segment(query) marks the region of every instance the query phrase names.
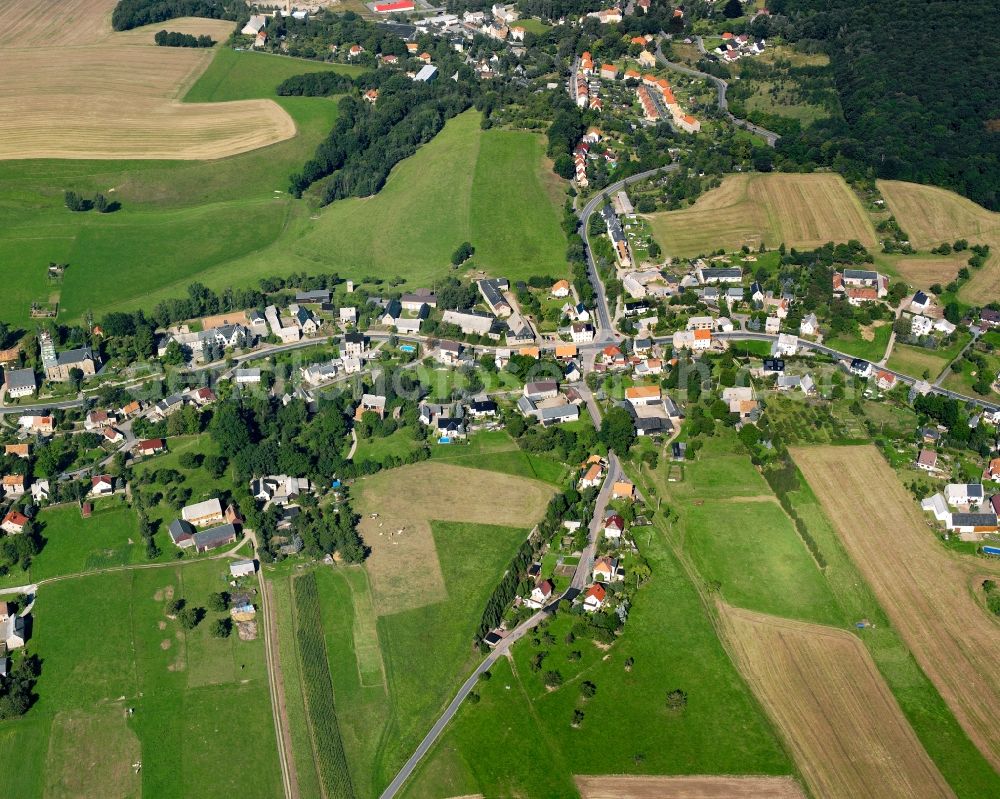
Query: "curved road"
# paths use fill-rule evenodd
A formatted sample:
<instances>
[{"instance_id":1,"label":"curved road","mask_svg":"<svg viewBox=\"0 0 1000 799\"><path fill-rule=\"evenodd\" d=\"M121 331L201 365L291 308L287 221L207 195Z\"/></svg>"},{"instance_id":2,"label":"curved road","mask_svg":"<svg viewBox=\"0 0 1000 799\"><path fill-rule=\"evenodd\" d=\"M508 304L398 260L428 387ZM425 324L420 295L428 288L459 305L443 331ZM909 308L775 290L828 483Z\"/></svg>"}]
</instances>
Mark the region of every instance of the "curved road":
<instances>
[{"instance_id":1,"label":"curved road","mask_svg":"<svg viewBox=\"0 0 1000 799\"><path fill-rule=\"evenodd\" d=\"M723 79L678 63L668 61L662 53L661 45L662 37L657 39L655 55L659 63L670 69L692 77L697 77L711 81L716 87L718 95L718 108L734 124L764 138L769 147L773 148L780 137L780 135L734 115L729 111L727 96L728 82ZM700 37L695 37L700 53L706 54Z\"/></svg>"}]
</instances>

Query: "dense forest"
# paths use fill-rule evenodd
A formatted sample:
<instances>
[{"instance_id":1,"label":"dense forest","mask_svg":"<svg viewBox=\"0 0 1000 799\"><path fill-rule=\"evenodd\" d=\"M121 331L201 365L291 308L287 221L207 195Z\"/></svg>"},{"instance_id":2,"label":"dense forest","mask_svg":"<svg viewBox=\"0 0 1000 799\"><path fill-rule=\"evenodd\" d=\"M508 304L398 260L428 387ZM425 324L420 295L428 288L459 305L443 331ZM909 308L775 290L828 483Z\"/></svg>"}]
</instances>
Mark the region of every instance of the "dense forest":
<instances>
[{"instance_id":1,"label":"dense forest","mask_svg":"<svg viewBox=\"0 0 1000 799\"><path fill-rule=\"evenodd\" d=\"M1000 72L992 62L991 50L984 46L998 31L996 3L992 0L899 0L893 3L858 3L854 0L774 0L768 5L774 14L787 15L790 24L785 32L792 39L822 42L830 55L845 120L822 121L805 129L798 140L783 140L778 147L793 160L832 164L843 170L860 167L873 170L879 177L929 183L953 189L990 208L1000 210Z\"/></svg>"},{"instance_id":2,"label":"dense forest","mask_svg":"<svg viewBox=\"0 0 1000 799\"><path fill-rule=\"evenodd\" d=\"M230 19L235 21L242 14L245 19L246 5L242 0L119 0L112 14L112 26L114 30L121 31L180 17L191 16L219 19Z\"/></svg>"},{"instance_id":3,"label":"dense forest","mask_svg":"<svg viewBox=\"0 0 1000 799\"><path fill-rule=\"evenodd\" d=\"M317 72L303 74L290 77L277 86L276 93L280 96L327 96L346 93L354 86L354 81L348 76L335 72Z\"/></svg>"}]
</instances>

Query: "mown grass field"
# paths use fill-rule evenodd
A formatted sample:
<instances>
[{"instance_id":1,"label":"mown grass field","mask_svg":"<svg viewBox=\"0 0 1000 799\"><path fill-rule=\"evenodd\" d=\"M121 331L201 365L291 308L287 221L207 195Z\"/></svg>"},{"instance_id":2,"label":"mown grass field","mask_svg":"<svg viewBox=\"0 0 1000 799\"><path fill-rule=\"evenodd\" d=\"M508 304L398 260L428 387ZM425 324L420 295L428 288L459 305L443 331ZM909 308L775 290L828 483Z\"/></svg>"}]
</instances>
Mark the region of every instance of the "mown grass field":
<instances>
[{"instance_id":1,"label":"mown grass field","mask_svg":"<svg viewBox=\"0 0 1000 799\"><path fill-rule=\"evenodd\" d=\"M19 797L122 797L140 795L178 797L276 796L281 790L261 640L215 639L209 633L210 622L220 614L210 613L195 630L185 632L164 614L168 599L179 596L204 607L210 593L225 589L228 569L225 561L205 561L186 565L110 573L60 581L41 587L34 610L35 628L28 647L43 660L37 703L22 720L0 722L0 751L6 763L21 763L6 790ZM132 765L141 761L138 775Z\"/></svg>"},{"instance_id":2,"label":"mown grass field","mask_svg":"<svg viewBox=\"0 0 1000 799\"><path fill-rule=\"evenodd\" d=\"M884 357L892 331L891 325L883 324L862 330L858 335L833 337L823 341L827 346L874 363L879 361Z\"/></svg>"},{"instance_id":3,"label":"mown grass field","mask_svg":"<svg viewBox=\"0 0 1000 799\"><path fill-rule=\"evenodd\" d=\"M540 480L557 486L563 483L569 472L569 467L551 458L524 452L504 430L475 433L467 442L459 442L449 445L433 445L431 451L432 459L460 466L497 472Z\"/></svg>"},{"instance_id":4,"label":"mown grass field","mask_svg":"<svg viewBox=\"0 0 1000 799\"><path fill-rule=\"evenodd\" d=\"M678 257L690 257L719 249L736 250L745 244L755 250L762 243L773 248L783 242L787 247L812 248L830 241L843 243L853 238L872 248L876 244L875 232L859 201L839 175L823 173L808 174L745 174L728 176L720 187L705 194L688 208L648 215L654 235L666 254Z\"/></svg>"},{"instance_id":5,"label":"mown grass field","mask_svg":"<svg viewBox=\"0 0 1000 799\"><path fill-rule=\"evenodd\" d=\"M920 249L928 249L944 242L951 243L964 237L971 244L990 244L991 255L984 267L974 271L969 281L960 288L959 299L974 304L983 304L1000 298L1000 213L992 212L957 194L938 187L894 181L879 180L877 185L890 209L914 246ZM942 265L941 276L935 282L945 283L953 276L951 260L946 268ZM960 265L964 265L970 255L965 252Z\"/></svg>"}]
</instances>

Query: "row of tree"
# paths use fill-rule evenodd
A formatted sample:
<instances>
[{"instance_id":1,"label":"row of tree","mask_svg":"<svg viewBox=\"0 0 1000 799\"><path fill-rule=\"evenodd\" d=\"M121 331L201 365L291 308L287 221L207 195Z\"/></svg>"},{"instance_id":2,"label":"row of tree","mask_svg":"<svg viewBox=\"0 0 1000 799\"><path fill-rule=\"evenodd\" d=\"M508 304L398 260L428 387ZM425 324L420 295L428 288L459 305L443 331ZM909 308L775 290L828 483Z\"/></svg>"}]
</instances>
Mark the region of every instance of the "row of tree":
<instances>
[{"instance_id":1,"label":"row of tree","mask_svg":"<svg viewBox=\"0 0 1000 799\"><path fill-rule=\"evenodd\" d=\"M206 35L195 36L195 35L178 32L169 32L165 30L161 30L154 35L154 41L157 46L161 46L195 48L208 48L213 46L215 42L210 36Z\"/></svg>"}]
</instances>

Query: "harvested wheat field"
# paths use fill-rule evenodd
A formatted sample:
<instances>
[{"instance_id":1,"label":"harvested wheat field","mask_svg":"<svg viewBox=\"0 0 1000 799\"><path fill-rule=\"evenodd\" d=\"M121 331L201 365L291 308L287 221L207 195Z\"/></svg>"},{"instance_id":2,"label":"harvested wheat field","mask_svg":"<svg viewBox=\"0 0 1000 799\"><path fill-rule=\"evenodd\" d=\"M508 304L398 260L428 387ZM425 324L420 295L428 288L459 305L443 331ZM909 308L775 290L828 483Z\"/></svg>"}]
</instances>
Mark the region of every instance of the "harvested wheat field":
<instances>
[{"instance_id":1,"label":"harvested wheat field","mask_svg":"<svg viewBox=\"0 0 1000 799\"><path fill-rule=\"evenodd\" d=\"M386 471L359 481L354 488L355 508L362 516L359 528L364 541L372 549L366 565L370 577L376 612L381 615L436 603L447 599L447 594L430 525L431 520L530 528L540 519L554 490L542 482L510 475L429 461Z\"/></svg>"},{"instance_id":2,"label":"harvested wheat field","mask_svg":"<svg viewBox=\"0 0 1000 799\"><path fill-rule=\"evenodd\" d=\"M705 776L632 776L613 775L609 776L576 776L575 781L583 799L805 799L805 795L797 782L791 777Z\"/></svg>"},{"instance_id":3,"label":"harvested wheat field","mask_svg":"<svg viewBox=\"0 0 1000 799\"><path fill-rule=\"evenodd\" d=\"M655 236L667 254L687 258L723 247L732 251L746 244L755 250L762 241L767 247L775 247L784 242L788 247L811 248L831 241L840 243L855 239L870 247L876 244L875 232L860 203L840 176L827 173L801 174L730 174L719 187L703 195L690 208L648 215Z\"/></svg>"},{"instance_id":4,"label":"harvested wheat field","mask_svg":"<svg viewBox=\"0 0 1000 799\"><path fill-rule=\"evenodd\" d=\"M949 797L954 795L922 746L860 640L846 631L738 609L720 603L720 615L725 639L737 665L780 730L812 793L822 799Z\"/></svg>"},{"instance_id":5,"label":"harvested wheat field","mask_svg":"<svg viewBox=\"0 0 1000 799\"><path fill-rule=\"evenodd\" d=\"M1000 651L1000 625L973 596L968 587L972 575L1000 571L994 564L979 560L973 561L945 551L933 537L918 507L874 446L795 448L792 456L819 499L846 548L925 673L930 678L966 733L993 766L1000 769L1000 685L995 669Z\"/></svg>"},{"instance_id":6,"label":"harvested wheat field","mask_svg":"<svg viewBox=\"0 0 1000 799\"><path fill-rule=\"evenodd\" d=\"M894 261L894 265L900 277L913 287L927 289L932 285L939 282L942 286L956 279L960 269L968 264L969 252L946 256L901 257Z\"/></svg>"},{"instance_id":7,"label":"harvested wheat field","mask_svg":"<svg viewBox=\"0 0 1000 799\"><path fill-rule=\"evenodd\" d=\"M1000 298L1000 213L992 212L953 192L937 187L897 181L879 181L878 186L889 208L915 248L927 249L944 242L951 243L960 238L967 239L970 244L990 244L991 256L981 269L974 271L969 281L960 288L960 297L970 303L981 304ZM960 265L964 266L970 255L966 251Z\"/></svg>"},{"instance_id":8,"label":"harvested wheat field","mask_svg":"<svg viewBox=\"0 0 1000 799\"><path fill-rule=\"evenodd\" d=\"M214 49L156 47L151 40L156 31L165 28L196 34L205 32L216 39L225 38L234 24L217 20L184 19L119 33L111 31L110 14L116 0L63 0L55 2L0 0L0 105L18 112L0 115L0 159L51 157L58 158L119 159L136 158L213 159L251 150L295 136L295 123L281 107L267 99L207 104L184 104L178 99L210 63Z\"/></svg>"}]
</instances>

